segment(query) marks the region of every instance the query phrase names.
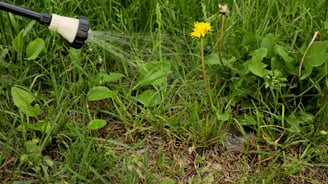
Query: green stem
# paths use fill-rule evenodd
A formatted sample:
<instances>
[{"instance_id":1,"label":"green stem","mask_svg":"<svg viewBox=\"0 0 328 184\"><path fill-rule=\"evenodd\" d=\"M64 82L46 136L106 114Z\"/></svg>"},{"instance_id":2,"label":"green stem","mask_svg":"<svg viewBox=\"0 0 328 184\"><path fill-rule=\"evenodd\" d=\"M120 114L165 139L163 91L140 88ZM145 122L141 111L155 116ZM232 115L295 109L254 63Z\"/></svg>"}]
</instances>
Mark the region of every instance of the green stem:
<instances>
[{"instance_id":1,"label":"green stem","mask_svg":"<svg viewBox=\"0 0 328 184\"><path fill-rule=\"evenodd\" d=\"M221 65L224 66L221 53L221 46L223 37L224 25L225 16L223 15L222 15L221 30L219 39L218 48L218 55Z\"/></svg>"},{"instance_id":2,"label":"green stem","mask_svg":"<svg viewBox=\"0 0 328 184\"><path fill-rule=\"evenodd\" d=\"M204 39L202 36L200 39L201 54L202 70L203 80L204 82L206 94L208 99L209 107L211 107L211 102L209 92L209 88L207 80L207 75L205 67L204 49Z\"/></svg>"}]
</instances>

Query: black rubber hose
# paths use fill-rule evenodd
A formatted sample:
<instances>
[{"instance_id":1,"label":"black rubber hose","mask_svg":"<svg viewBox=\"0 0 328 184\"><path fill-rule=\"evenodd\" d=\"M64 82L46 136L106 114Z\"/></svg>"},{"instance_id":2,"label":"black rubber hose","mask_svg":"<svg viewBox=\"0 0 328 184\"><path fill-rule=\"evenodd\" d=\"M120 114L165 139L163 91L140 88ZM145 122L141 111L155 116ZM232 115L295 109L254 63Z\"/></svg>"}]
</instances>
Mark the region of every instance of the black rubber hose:
<instances>
[{"instance_id":1,"label":"black rubber hose","mask_svg":"<svg viewBox=\"0 0 328 184\"><path fill-rule=\"evenodd\" d=\"M14 14L22 16L30 19L35 20L45 25L49 25L51 21L51 15L50 15L46 13L40 13L36 12L13 5L0 1L0 10L2 10L13 13Z\"/></svg>"}]
</instances>

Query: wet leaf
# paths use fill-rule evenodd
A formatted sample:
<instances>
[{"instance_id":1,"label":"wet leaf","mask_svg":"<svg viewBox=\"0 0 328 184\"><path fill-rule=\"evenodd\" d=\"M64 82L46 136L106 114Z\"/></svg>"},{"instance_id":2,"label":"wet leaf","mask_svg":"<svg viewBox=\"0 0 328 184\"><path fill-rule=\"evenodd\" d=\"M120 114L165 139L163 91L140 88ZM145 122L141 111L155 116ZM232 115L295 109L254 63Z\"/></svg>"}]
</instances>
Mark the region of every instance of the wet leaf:
<instances>
[{"instance_id":1,"label":"wet leaf","mask_svg":"<svg viewBox=\"0 0 328 184\"><path fill-rule=\"evenodd\" d=\"M44 40L40 38L38 38L29 43L26 49L26 54L27 60L33 60L37 58L44 48Z\"/></svg>"},{"instance_id":2,"label":"wet leaf","mask_svg":"<svg viewBox=\"0 0 328 184\"><path fill-rule=\"evenodd\" d=\"M221 121L228 121L230 119L231 115L230 113L222 113L216 112L217 119Z\"/></svg>"},{"instance_id":3,"label":"wet leaf","mask_svg":"<svg viewBox=\"0 0 328 184\"><path fill-rule=\"evenodd\" d=\"M163 182L162 180L160 184L175 184L175 181L172 179L165 179Z\"/></svg>"},{"instance_id":4,"label":"wet leaf","mask_svg":"<svg viewBox=\"0 0 328 184\"><path fill-rule=\"evenodd\" d=\"M23 36L24 30L21 30L19 33L12 42L14 48L15 48L19 55L22 55L23 51Z\"/></svg>"},{"instance_id":5,"label":"wet leaf","mask_svg":"<svg viewBox=\"0 0 328 184\"><path fill-rule=\"evenodd\" d=\"M251 125L256 125L257 123L257 122L254 117L253 117L249 115L245 115L239 119L239 123L242 125L250 126Z\"/></svg>"},{"instance_id":6,"label":"wet leaf","mask_svg":"<svg viewBox=\"0 0 328 184\"><path fill-rule=\"evenodd\" d=\"M138 101L142 104L147 107L155 106L161 103L161 97L159 93L153 90L149 90L145 91L136 97L137 101Z\"/></svg>"},{"instance_id":7,"label":"wet leaf","mask_svg":"<svg viewBox=\"0 0 328 184\"><path fill-rule=\"evenodd\" d=\"M113 91L108 88L104 86L95 86L97 87L93 87L88 93L87 96L89 101L94 101L101 100L109 98L113 98L116 94L116 91Z\"/></svg>"},{"instance_id":8,"label":"wet leaf","mask_svg":"<svg viewBox=\"0 0 328 184\"><path fill-rule=\"evenodd\" d=\"M294 60L293 58L289 56L288 49L284 47L277 44L274 48L275 50L275 52L279 57L276 58L275 64L280 63L281 63L281 68L277 68L278 65L274 66L277 67L274 69L277 69L281 71L285 71L293 75L297 75L298 71L298 70L297 66L293 66L295 65Z\"/></svg>"},{"instance_id":9,"label":"wet leaf","mask_svg":"<svg viewBox=\"0 0 328 184\"><path fill-rule=\"evenodd\" d=\"M284 61L287 61L285 62L289 63L293 61L293 58L289 56L288 51L288 49L282 46L278 45L276 45L275 48L275 50L277 54L278 55L282 57Z\"/></svg>"},{"instance_id":10,"label":"wet leaf","mask_svg":"<svg viewBox=\"0 0 328 184\"><path fill-rule=\"evenodd\" d=\"M302 72L302 75L300 79L302 80L306 78L310 75L311 75L313 67L318 67L324 64L328 59L328 41L322 41L318 42L314 42L311 46L305 58L304 57L304 61L303 65L304 69Z\"/></svg>"},{"instance_id":11,"label":"wet leaf","mask_svg":"<svg viewBox=\"0 0 328 184\"><path fill-rule=\"evenodd\" d=\"M104 73L100 73L97 77L97 83L101 84L106 83L115 82L121 80L124 76L124 74L118 73L112 73L108 74Z\"/></svg>"},{"instance_id":12,"label":"wet leaf","mask_svg":"<svg viewBox=\"0 0 328 184\"><path fill-rule=\"evenodd\" d=\"M91 120L87 126L88 129L93 130L97 130L104 127L106 125L106 121L102 119L93 119L95 120Z\"/></svg>"},{"instance_id":13,"label":"wet leaf","mask_svg":"<svg viewBox=\"0 0 328 184\"><path fill-rule=\"evenodd\" d=\"M319 42L314 42L311 46L304 60L304 66L307 67L317 67L322 65L328 58L328 41L323 41Z\"/></svg>"},{"instance_id":14,"label":"wet leaf","mask_svg":"<svg viewBox=\"0 0 328 184\"><path fill-rule=\"evenodd\" d=\"M33 95L26 91L17 87L12 87L11 90L12 95L14 103L19 109L20 111L30 117L37 117L40 111L39 105L37 104L33 106L30 104L35 100Z\"/></svg>"},{"instance_id":15,"label":"wet leaf","mask_svg":"<svg viewBox=\"0 0 328 184\"><path fill-rule=\"evenodd\" d=\"M252 60L247 63L249 71L251 71L253 74L263 78L266 74L267 73L265 68L266 68L267 65L262 62L262 61L267 54L267 49L265 48L261 48L256 50L251 54L252 56Z\"/></svg>"},{"instance_id":16,"label":"wet leaf","mask_svg":"<svg viewBox=\"0 0 328 184\"><path fill-rule=\"evenodd\" d=\"M133 88L133 90L134 90L140 87L150 85L159 85L165 82L170 71L171 66L170 62L166 61L158 62L160 61L157 61L153 62L147 63L142 66L141 65L141 69L139 81Z\"/></svg>"},{"instance_id":17,"label":"wet leaf","mask_svg":"<svg viewBox=\"0 0 328 184\"><path fill-rule=\"evenodd\" d=\"M205 58L205 63L208 65L221 65L221 63L217 53L215 53L217 52L213 53L209 55ZM223 59L222 57L223 63L227 63L228 61L229 60L223 57Z\"/></svg>"},{"instance_id":18,"label":"wet leaf","mask_svg":"<svg viewBox=\"0 0 328 184\"><path fill-rule=\"evenodd\" d=\"M29 123L24 123L21 125L17 127L18 132L23 130L23 126L24 126L28 129L42 132L43 133L49 133L51 127L51 123L49 121L45 121L41 120L36 123L34 123L28 124Z\"/></svg>"},{"instance_id":19,"label":"wet leaf","mask_svg":"<svg viewBox=\"0 0 328 184\"><path fill-rule=\"evenodd\" d=\"M267 34L261 41L260 47L262 48L266 48L268 51L267 57L271 58L274 57L274 45L277 39L274 35L270 33L271 34Z\"/></svg>"}]
</instances>

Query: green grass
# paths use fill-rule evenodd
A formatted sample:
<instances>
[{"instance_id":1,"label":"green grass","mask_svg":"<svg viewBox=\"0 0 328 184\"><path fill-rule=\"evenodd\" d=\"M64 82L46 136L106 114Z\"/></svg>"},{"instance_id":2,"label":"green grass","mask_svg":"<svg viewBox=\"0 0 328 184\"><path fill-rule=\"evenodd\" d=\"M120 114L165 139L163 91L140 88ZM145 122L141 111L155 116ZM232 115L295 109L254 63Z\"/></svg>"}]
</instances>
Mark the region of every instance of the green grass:
<instances>
[{"instance_id":1,"label":"green grass","mask_svg":"<svg viewBox=\"0 0 328 184\"><path fill-rule=\"evenodd\" d=\"M0 11L0 181L6 183L227 183L326 183L328 179L328 133L327 99L328 89L328 45L327 0L313 1L262 1L258 0L226 1L231 11L225 20L225 29L221 47L224 65L220 65L216 51L221 23L216 1L145 1L139 0L121 1L45 1L16 2L15 4L38 11L48 12L73 17L80 15L87 16L98 41L90 40L79 50L71 49L62 37L43 26L21 17ZM209 51L205 57L212 104L209 108L202 77L199 41L190 37L194 21L203 21L211 23L213 29L204 39ZM28 60L27 47L38 37L43 41L42 52L35 58ZM316 30L320 32L320 36L306 54L307 49ZM98 120L107 122L104 127L96 128ZM300 77L298 75L300 63L306 53ZM230 134L237 143L242 138L241 144L230 142Z\"/></svg>"}]
</instances>

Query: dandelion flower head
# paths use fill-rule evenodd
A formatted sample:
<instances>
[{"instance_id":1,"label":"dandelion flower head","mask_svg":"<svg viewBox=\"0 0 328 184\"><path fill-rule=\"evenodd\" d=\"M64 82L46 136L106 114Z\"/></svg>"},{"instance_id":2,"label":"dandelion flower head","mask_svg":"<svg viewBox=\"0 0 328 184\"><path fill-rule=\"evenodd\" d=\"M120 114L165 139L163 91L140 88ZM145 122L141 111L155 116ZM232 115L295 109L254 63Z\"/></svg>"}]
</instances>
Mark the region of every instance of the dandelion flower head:
<instances>
[{"instance_id":1,"label":"dandelion flower head","mask_svg":"<svg viewBox=\"0 0 328 184\"><path fill-rule=\"evenodd\" d=\"M209 23L201 22L195 22L194 25L193 32L190 33L191 37L202 38L200 37L205 37L206 33L212 29L211 25Z\"/></svg>"}]
</instances>

